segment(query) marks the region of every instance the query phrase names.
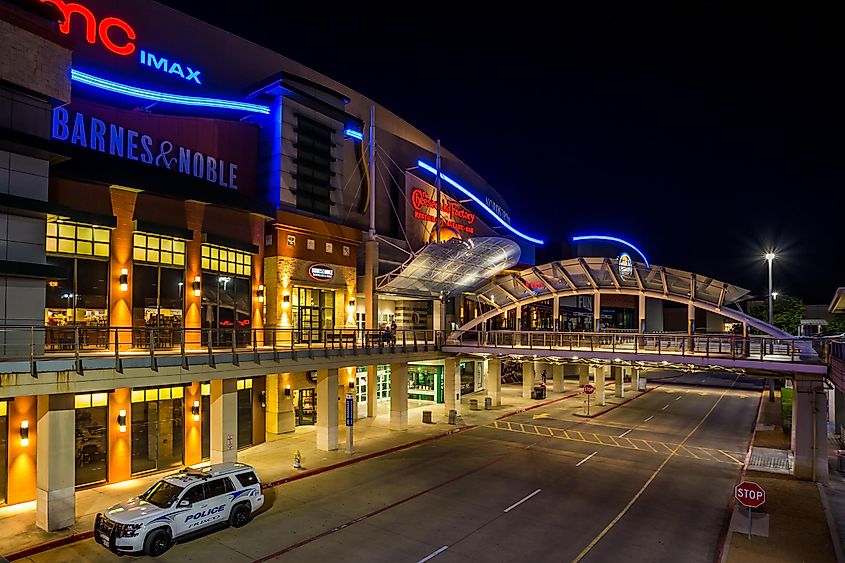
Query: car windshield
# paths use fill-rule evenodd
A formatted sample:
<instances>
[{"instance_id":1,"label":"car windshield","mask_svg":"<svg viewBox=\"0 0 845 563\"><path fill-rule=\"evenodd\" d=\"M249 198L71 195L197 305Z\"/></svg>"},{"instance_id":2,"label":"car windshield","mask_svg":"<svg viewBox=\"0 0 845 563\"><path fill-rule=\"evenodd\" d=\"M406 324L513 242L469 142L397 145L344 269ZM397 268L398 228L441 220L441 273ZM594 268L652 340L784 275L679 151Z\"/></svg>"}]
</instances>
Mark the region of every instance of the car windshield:
<instances>
[{"instance_id":1,"label":"car windshield","mask_svg":"<svg viewBox=\"0 0 845 563\"><path fill-rule=\"evenodd\" d=\"M140 499L162 508L168 508L174 503L184 488L170 483L166 481L159 481L139 497Z\"/></svg>"}]
</instances>

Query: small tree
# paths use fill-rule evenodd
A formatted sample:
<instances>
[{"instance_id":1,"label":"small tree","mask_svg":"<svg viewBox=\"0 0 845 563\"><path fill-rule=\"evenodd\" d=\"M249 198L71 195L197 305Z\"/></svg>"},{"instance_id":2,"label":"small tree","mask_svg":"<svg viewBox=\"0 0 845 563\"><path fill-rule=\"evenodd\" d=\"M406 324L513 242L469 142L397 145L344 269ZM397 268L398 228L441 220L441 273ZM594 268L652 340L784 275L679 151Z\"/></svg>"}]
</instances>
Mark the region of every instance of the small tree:
<instances>
[{"instance_id":1,"label":"small tree","mask_svg":"<svg viewBox=\"0 0 845 563\"><path fill-rule=\"evenodd\" d=\"M785 295L780 295L773 303L773 325L791 334L797 334L800 322L804 315L805 309L804 303L801 299L794 297ZM768 305L766 301L761 303L756 303L749 309L749 314L768 323Z\"/></svg>"}]
</instances>

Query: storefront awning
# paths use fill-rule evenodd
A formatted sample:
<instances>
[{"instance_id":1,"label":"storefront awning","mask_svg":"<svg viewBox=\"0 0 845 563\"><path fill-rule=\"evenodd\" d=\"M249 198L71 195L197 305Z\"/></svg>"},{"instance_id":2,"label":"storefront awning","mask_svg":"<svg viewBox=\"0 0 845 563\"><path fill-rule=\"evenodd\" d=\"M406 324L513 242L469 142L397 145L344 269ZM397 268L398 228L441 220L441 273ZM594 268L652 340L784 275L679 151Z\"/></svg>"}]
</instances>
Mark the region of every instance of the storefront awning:
<instances>
[{"instance_id":1,"label":"storefront awning","mask_svg":"<svg viewBox=\"0 0 845 563\"><path fill-rule=\"evenodd\" d=\"M520 248L514 241L498 237L479 237L463 240L455 238L439 244L430 244L419 251L401 266L377 279L377 289L381 291L418 297L439 298L442 294L446 297L475 288L485 281L516 264L520 256Z\"/></svg>"}]
</instances>

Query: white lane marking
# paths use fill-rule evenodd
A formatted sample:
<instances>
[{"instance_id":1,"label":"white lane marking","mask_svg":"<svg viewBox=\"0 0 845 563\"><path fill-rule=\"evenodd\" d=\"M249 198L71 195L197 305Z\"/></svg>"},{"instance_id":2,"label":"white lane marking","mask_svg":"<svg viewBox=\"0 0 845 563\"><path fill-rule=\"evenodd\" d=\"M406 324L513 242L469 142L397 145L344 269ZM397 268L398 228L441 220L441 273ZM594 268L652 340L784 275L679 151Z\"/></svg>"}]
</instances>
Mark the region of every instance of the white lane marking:
<instances>
[{"instance_id":1,"label":"white lane marking","mask_svg":"<svg viewBox=\"0 0 845 563\"><path fill-rule=\"evenodd\" d=\"M679 396L677 397L676 397L675 401L677 401L681 399L683 397Z\"/></svg>"},{"instance_id":2,"label":"white lane marking","mask_svg":"<svg viewBox=\"0 0 845 563\"><path fill-rule=\"evenodd\" d=\"M646 422L647 422L654 418L654 416L652 416L648 417L648 418L643 421Z\"/></svg>"},{"instance_id":3,"label":"white lane marking","mask_svg":"<svg viewBox=\"0 0 845 563\"><path fill-rule=\"evenodd\" d=\"M669 407L671 405L669 404L665 405L665 406L661 408L662 411Z\"/></svg>"},{"instance_id":4,"label":"white lane marking","mask_svg":"<svg viewBox=\"0 0 845 563\"><path fill-rule=\"evenodd\" d=\"M594 452L576 464L576 468L577 467L581 465L590 459L598 453L597 451L595 452Z\"/></svg>"},{"instance_id":5,"label":"white lane marking","mask_svg":"<svg viewBox=\"0 0 845 563\"><path fill-rule=\"evenodd\" d=\"M513 504L504 510L505 514L506 513L540 493L542 489L538 489L533 492L522 499Z\"/></svg>"},{"instance_id":6,"label":"white lane marking","mask_svg":"<svg viewBox=\"0 0 845 563\"><path fill-rule=\"evenodd\" d=\"M420 560L418 563L424 563L432 559L447 549L448 549L448 545L443 546L426 557Z\"/></svg>"},{"instance_id":7,"label":"white lane marking","mask_svg":"<svg viewBox=\"0 0 845 563\"><path fill-rule=\"evenodd\" d=\"M624 437L628 434L634 430L632 429L630 429L626 431L617 437L621 438Z\"/></svg>"}]
</instances>

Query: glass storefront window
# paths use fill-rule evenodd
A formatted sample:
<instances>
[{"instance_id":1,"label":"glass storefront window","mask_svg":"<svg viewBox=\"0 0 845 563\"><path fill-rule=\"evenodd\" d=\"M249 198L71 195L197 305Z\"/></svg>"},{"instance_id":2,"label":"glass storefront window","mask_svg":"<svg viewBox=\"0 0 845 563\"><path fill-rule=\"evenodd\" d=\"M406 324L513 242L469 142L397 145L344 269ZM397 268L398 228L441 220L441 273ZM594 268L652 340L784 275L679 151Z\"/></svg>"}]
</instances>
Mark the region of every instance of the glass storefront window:
<instances>
[{"instance_id":1,"label":"glass storefront window","mask_svg":"<svg viewBox=\"0 0 845 563\"><path fill-rule=\"evenodd\" d=\"M8 422L7 413L7 401L0 401L0 503L5 503L6 499L7 484L8 480L7 471L8 466L7 457Z\"/></svg>"},{"instance_id":2,"label":"glass storefront window","mask_svg":"<svg viewBox=\"0 0 845 563\"><path fill-rule=\"evenodd\" d=\"M229 248L205 244L202 245L201 268L204 271L214 271L223 274L230 274L249 278L251 275L251 269L252 255L245 252Z\"/></svg>"},{"instance_id":3,"label":"glass storefront window","mask_svg":"<svg viewBox=\"0 0 845 563\"><path fill-rule=\"evenodd\" d=\"M135 265L133 269L134 280L132 285L133 291L133 326L137 329L149 329L156 328L156 346L164 349L179 344L179 331L183 318L184 270L159 266ZM149 330L134 330L134 346L148 348L150 331Z\"/></svg>"},{"instance_id":4,"label":"glass storefront window","mask_svg":"<svg viewBox=\"0 0 845 563\"><path fill-rule=\"evenodd\" d=\"M134 233L133 240L133 260L136 262L144 262L169 266L184 267L185 263L185 259L186 245L185 241L179 239L143 233Z\"/></svg>"},{"instance_id":5,"label":"glass storefront window","mask_svg":"<svg viewBox=\"0 0 845 563\"><path fill-rule=\"evenodd\" d=\"M425 400L443 403L442 384L442 372L443 368L441 366L419 365L408 365L409 382L408 391L410 399Z\"/></svg>"},{"instance_id":6,"label":"glass storefront window","mask_svg":"<svg viewBox=\"0 0 845 563\"><path fill-rule=\"evenodd\" d=\"M252 295L251 268L252 258L251 254L233 249L204 244L202 248L201 266L203 271L202 280L202 322L204 328L225 329L213 331L212 337L214 346L230 346L232 337L231 329L237 329L235 333L238 346L247 346L251 341L251 329ZM203 345L207 343L208 335L204 332L202 336Z\"/></svg>"},{"instance_id":7,"label":"glass storefront window","mask_svg":"<svg viewBox=\"0 0 845 563\"><path fill-rule=\"evenodd\" d=\"M133 389L131 393L131 431L132 445L131 472L134 474L181 465L184 457L184 389L180 386L148 389Z\"/></svg>"},{"instance_id":8,"label":"glass storefront window","mask_svg":"<svg viewBox=\"0 0 845 563\"><path fill-rule=\"evenodd\" d=\"M253 438L252 434L253 430L252 405L252 387L253 381L250 377L246 379L239 379L237 382L237 395L238 417L237 425L238 437L238 449L253 445Z\"/></svg>"},{"instance_id":9,"label":"glass storefront window","mask_svg":"<svg viewBox=\"0 0 845 563\"><path fill-rule=\"evenodd\" d=\"M58 267L64 271L63 278L48 280L45 295L45 323L47 327L46 342L48 349L73 348L75 335L72 331L49 327L62 327L76 325L84 328L80 333L80 345L84 347L105 348L108 344L108 328L109 263L105 260L50 256L49 263Z\"/></svg>"},{"instance_id":10,"label":"glass storefront window","mask_svg":"<svg viewBox=\"0 0 845 563\"><path fill-rule=\"evenodd\" d=\"M107 477L108 425L108 393L95 393L75 395L75 485L80 486L106 481Z\"/></svg>"},{"instance_id":11,"label":"glass storefront window","mask_svg":"<svg viewBox=\"0 0 845 563\"><path fill-rule=\"evenodd\" d=\"M324 330L330 330L334 328L335 294L334 290L326 290L302 287L293 287L292 320L297 342L322 342Z\"/></svg>"},{"instance_id":12,"label":"glass storefront window","mask_svg":"<svg viewBox=\"0 0 845 563\"><path fill-rule=\"evenodd\" d=\"M69 254L109 258L110 229L93 225L67 222L56 219L48 219L46 234L46 249L47 253Z\"/></svg>"}]
</instances>

